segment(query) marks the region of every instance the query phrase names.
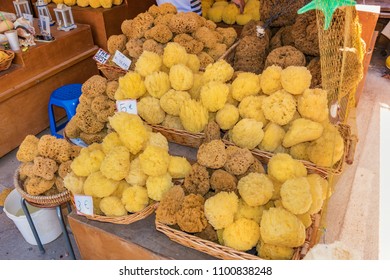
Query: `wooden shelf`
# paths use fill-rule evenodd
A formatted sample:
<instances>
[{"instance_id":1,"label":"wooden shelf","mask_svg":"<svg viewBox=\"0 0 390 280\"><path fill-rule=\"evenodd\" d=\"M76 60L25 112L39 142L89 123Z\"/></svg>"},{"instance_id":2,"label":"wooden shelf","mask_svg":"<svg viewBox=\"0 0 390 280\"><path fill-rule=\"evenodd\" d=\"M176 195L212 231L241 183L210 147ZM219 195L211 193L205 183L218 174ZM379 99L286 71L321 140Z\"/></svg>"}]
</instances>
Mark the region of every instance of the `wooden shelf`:
<instances>
[{"instance_id":1,"label":"wooden shelf","mask_svg":"<svg viewBox=\"0 0 390 280\"><path fill-rule=\"evenodd\" d=\"M52 91L63 85L71 83L82 83L94 74L99 74L95 62L92 58L98 48L93 42L91 30L88 25L79 24L77 28L68 32L59 31L52 27L52 34L56 40L49 43L43 43L37 42L36 46L30 47L26 52L18 51L12 65L7 71L0 71L0 156L2 156L20 145L27 134L38 134L49 126L48 111L48 104ZM63 109L56 111L58 119L65 116Z\"/></svg>"}]
</instances>

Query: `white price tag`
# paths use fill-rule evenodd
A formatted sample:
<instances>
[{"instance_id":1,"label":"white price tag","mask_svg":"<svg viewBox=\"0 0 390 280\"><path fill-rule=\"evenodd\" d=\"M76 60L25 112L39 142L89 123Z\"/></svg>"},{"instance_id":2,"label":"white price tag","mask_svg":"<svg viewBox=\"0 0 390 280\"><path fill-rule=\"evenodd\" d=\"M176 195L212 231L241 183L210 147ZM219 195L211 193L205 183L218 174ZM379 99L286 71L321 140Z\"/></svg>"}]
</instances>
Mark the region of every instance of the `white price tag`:
<instances>
[{"instance_id":1,"label":"white price tag","mask_svg":"<svg viewBox=\"0 0 390 280\"><path fill-rule=\"evenodd\" d=\"M120 67L125 70L127 70L129 69L132 62L131 60L122 53L120 51L116 50L115 54L112 60L112 61Z\"/></svg>"},{"instance_id":2,"label":"white price tag","mask_svg":"<svg viewBox=\"0 0 390 280\"><path fill-rule=\"evenodd\" d=\"M29 21L32 26L33 24L33 15L29 14L23 13L23 18Z\"/></svg>"},{"instance_id":3,"label":"white price tag","mask_svg":"<svg viewBox=\"0 0 390 280\"><path fill-rule=\"evenodd\" d=\"M82 139L78 138L71 138L70 141L76 145L82 147L86 147L88 146Z\"/></svg>"},{"instance_id":4,"label":"white price tag","mask_svg":"<svg viewBox=\"0 0 390 280\"><path fill-rule=\"evenodd\" d=\"M79 214L93 215L93 201L92 196L80 195L74 195L74 199L77 212Z\"/></svg>"},{"instance_id":5,"label":"white price tag","mask_svg":"<svg viewBox=\"0 0 390 280\"><path fill-rule=\"evenodd\" d=\"M96 61L102 64L105 64L108 60L110 58L110 54L105 51L104 50L100 48L97 52L93 58Z\"/></svg>"},{"instance_id":6,"label":"white price tag","mask_svg":"<svg viewBox=\"0 0 390 280\"><path fill-rule=\"evenodd\" d=\"M116 105L118 113L119 112L124 112L137 115L138 114L137 109L137 101L132 99L127 99L129 100L120 100L116 101Z\"/></svg>"},{"instance_id":7,"label":"white price tag","mask_svg":"<svg viewBox=\"0 0 390 280\"><path fill-rule=\"evenodd\" d=\"M40 23L41 31L42 35L51 35L50 24L50 17L46 16L40 16L39 21L40 19Z\"/></svg>"}]
</instances>

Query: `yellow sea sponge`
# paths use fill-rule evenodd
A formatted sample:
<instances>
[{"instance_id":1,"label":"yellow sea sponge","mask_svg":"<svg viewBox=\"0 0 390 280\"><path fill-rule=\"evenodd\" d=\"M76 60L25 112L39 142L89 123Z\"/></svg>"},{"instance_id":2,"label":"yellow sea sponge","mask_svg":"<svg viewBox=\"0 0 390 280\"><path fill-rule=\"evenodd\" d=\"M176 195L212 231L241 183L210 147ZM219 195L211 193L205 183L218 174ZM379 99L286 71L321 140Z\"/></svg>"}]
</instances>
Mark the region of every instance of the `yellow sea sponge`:
<instances>
[{"instance_id":1,"label":"yellow sea sponge","mask_svg":"<svg viewBox=\"0 0 390 280\"><path fill-rule=\"evenodd\" d=\"M73 172L70 172L65 176L63 180L65 188L69 190L73 195L76 194L83 194L83 187L86 177L82 177L78 176Z\"/></svg>"},{"instance_id":2,"label":"yellow sea sponge","mask_svg":"<svg viewBox=\"0 0 390 280\"><path fill-rule=\"evenodd\" d=\"M184 47L177 43L173 42L169 42L164 49L163 58L163 64L169 68L171 68L173 65L180 64L186 65L188 59L188 55Z\"/></svg>"},{"instance_id":3,"label":"yellow sea sponge","mask_svg":"<svg viewBox=\"0 0 390 280\"><path fill-rule=\"evenodd\" d=\"M223 13L225 7L221 5L217 5L210 8L207 12L207 17L208 19L214 21L212 22L218 23L222 21L222 17ZM229 4L226 2L222 2L227 4Z\"/></svg>"},{"instance_id":4,"label":"yellow sea sponge","mask_svg":"<svg viewBox=\"0 0 390 280\"><path fill-rule=\"evenodd\" d=\"M307 148L310 144L310 142L303 142L290 147L290 151L289 154L295 159L301 160L305 160L309 161L309 158L307 152Z\"/></svg>"},{"instance_id":5,"label":"yellow sea sponge","mask_svg":"<svg viewBox=\"0 0 390 280\"><path fill-rule=\"evenodd\" d=\"M227 98L229 91L229 87L225 84L221 82L215 81L211 81L204 85L201 89L200 94L200 98L202 103L206 108L208 111L212 112L216 112L224 106L227 100Z\"/></svg>"},{"instance_id":6,"label":"yellow sea sponge","mask_svg":"<svg viewBox=\"0 0 390 280\"><path fill-rule=\"evenodd\" d=\"M260 81L259 77L256 74L248 72L241 72L243 73L239 73L232 83L232 97L237 100L241 101L246 97L252 95L256 95L260 92L261 88Z\"/></svg>"},{"instance_id":7,"label":"yellow sea sponge","mask_svg":"<svg viewBox=\"0 0 390 280\"><path fill-rule=\"evenodd\" d=\"M144 187L135 185L128 188L123 192L121 200L127 211L133 213L138 212L142 210L146 207L147 207L149 203L149 199L147 191L148 190Z\"/></svg>"},{"instance_id":8,"label":"yellow sea sponge","mask_svg":"<svg viewBox=\"0 0 390 280\"><path fill-rule=\"evenodd\" d=\"M110 150L118 146L122 146L123 145L119 137L119 136L116 132L112 132L108 134L104 137L104 138L101 145L102 149L105 154L108 154Z\"/></svg>"},{"instance_id":9,"label":"yellow sea sponge","mask_svg":"<svg viewBox=\"0 0 390 280\"><path fill-rule=\"evenodd\" d=\"M125 190L131 186L131 185L126 182L125 180L121 180L118 185L117 189L111 194L111 196L115 196L119 198L122 198L122 195Z\"/></svg>"},{"instance_id":10,"label":"yellow sea sponge","mask_svg":"<svg viewBox=\"0 0 390 280\"><path fill-rule=\"evenodd\" d=\"M229 104L225 104L224 107L219 110L218 111L215 119L218 124L222 130L228 130L234 127L234 126L238 121L240 117L239 111L238 108L233 105Z\"/></svg>"},{"instance_id":11,"label":"yellow sea sponge","mask_svg":"<svg viewBox=\"0 0 390 280\"><path fill-rule=\"evenodd\" d=\"M230 80L233 76L234 70L232 66L227 62L225 60L221 59L214 63L210 64L206 67L203 75L203 79L204 83L206 83L210 81L217 81L225 83L226 82Z\"/></svg>"},{"instance_id":12,"label":"yellow sea sponge","mask_svg":"<svg viewBox=\"0 0 390 280\"><path fill-rule=\"evenodd\" d=\"M77 0L77 6L84 7L90 6L89 5L89 0Z\"/></svg>"},{"instance_id":13,"label":"yellow sea sponge","mask_svg":"<svg viewBox=\"0 0 390 280\"><path fill-rule=\"evenodd\" d=\"M261 88L263 93L269 95L283 88L281 82L281 76L282 70L281 66L274 65L267 67L262 73L260 78L261 82Z\"/></svg>"},{"instance_id":14,"label":"yellow sea sponge","mask_svg":"<svg viewBox=\"0 0 390 280\"><path fill-rule=\"evenodd\" d=\"M131 72L126 73L124 76L119 78L118 83L119 81L119 86L115 93L115 99L117 100L130 99L137 99L142 96L146 93L146 88L143 80L141 75L139 73L133 72L129 71Z\"/></svg>"},{"instance_id":15,"label":"yellow sea sponge","mask_svg":"<svg viewBox=\"0 0 390 280\"><path fill-rule=\"evenodd\" d=\"M127 147L132 154L136 154L143 149L148 140L149 136L148 132L141 119L139 116L122 112L118 112L113 116L109 118L109 122L111 127L118 133L119 137L123 144L123 145Z\"/></svg>"},{"instance_id":16,"label":"yellow sea sponge","mask_svg":"<svg viewBox=\"0 0 390 280\"><path fill-rule=\"evenodd\" d=\"M184 101L179 115L182 124L185 129L186 130L193 133L198 133L203 131L208 122L209 115L207 109L199 102L191 99Z\"/></svg>"},{"instance_id":17,"label":"yellow sea sponge","mask_svg":"<svg viewBox=\"0 0 390 280\"><path fill-rule=\"evenodd\" d=\"M79 155L75 158L71 164L71 168L74 173L78 176L87 176L94 172L95 172L101 169L100 168L101 164L105 157L105 155L103 151L99 149L94 149L94 150L90 147L88 148L84 148L81 150Z\"/></svg>"},{"instance_id":18,"label":"yellow sea sponge","mask_svg":"<svg viewBox=\"0 0 390 280\"><path fill-rule=\"evenodd\" d=\"M311 81L312 76L310 72L306 67L302 66L289 66L281 71L281 83L283 88L288 92L292 94L297 95L301 94L307 89L310 87Z\"/></svg>"},{"instance_id":19,"label":"yellow sea sponge","mask_svg":"<svg viewBox=\"0 0 390 280\"><path fill-rule=\"evenodd\" d=\"M185 100L190 100L191 98L190 94L188 92L184 91L179 91L172 89L171 89L163 95L160 99L160 105L163 110L168 114L175 116L179 116L180 112L180 110Z\"/></svg>"},{"instance_id":20,"label":"yellow sea sponge","mask_svg":"<svg viewBox=\"0 0 390 280\"><path fill-rule=\"evenodd\" d=\"M197 55L193 54L188 54L188 58L186 66L191 69L191 71L195 73L199 71L200 67L200 61Z\"/></svg>"},{"instance_id":21,"label":"yellow sea sponge","mask_svg":"<svg viewBox=\"0 0 390 280\"><path fill-rule=\"evenodd\" d=\"M19 146L16 156L17 160L21 162L28 162L33 161L35 157L39 154L38 150L38 146L39 140L36 136L32 135L27 135Z\"/></svg>"},{"instance_id":22,"label":"yellow sea sponge","mask_svg":"<svg viewBox=\"0 0 390 280\"><path fill-rule=\"evenodd\" d=\"M273 245L289 247L297 247L302 246L306 238L305 227L301 221L293 214L286 210L282 208L271 208L263 212L263 216L260 225L261 237L265 243Z\"/></svg>"},{"instance_id":23,"label":"yellow sea sponge","mask_svg":"<svg viewBox=\"0 0 390 280\"><path fill-rule=\"evenodd\" d=\"M324 128L323 134L317 139L311 142L307 149L309 160L318 165L326 167L331 167L342 158L344 151L344 141L338 129L332 124L326 124Z\"/></svg>"},{"instance_id":24,"label":"yellow sea sponge","mask_svg":"<svg viewBox=\"0 0 390 280\"><path fill-rule=\"evenodd\" d=\"M238 199L237 195L233 192L219 192L205 201L204 209L205 215L208 221L216 230L225 228L229 225L234 222L234 216L237 211L238 207Z\"/></svg>"},{"instance_id":25,"label":"yellow sea sponge","mask_svg":"<svg viewBox=\"0 0 390 280\"><path fill-rule=\"evenodd\" d=\"M257 248L258 256L263 259L270 260L291 260L293 256L294 252L294 248L284 246L280 246L269 244L263 242L259 242Z\"/></svg>"},{"instance_id":26,"label":"yellow sea sponge","mask_svg":"<svg viewBox=\"0 0 390 280\"><path fill-rule=\"evenodd\" d=\"M189 94L190 94L192 99L200 101L200 91L203 85L204 85L203 78L203 73L199 72L200 73L194 73L193 78L193 84L192 88L188 90Z\"/></svg>"},{"instance_id":27,"label":"yellow sea sponge","mask_svg":"<svg viewBox=\"0 0 390 280\"><path fill-rule=\"evenodd\" d=\"M162 148L155 146L147 146L143 153L139 155L140 165L142 170L146 175L151 176L159 176L163 175L167 172L169 164L170 158L168 151Z\"/></svg>"},{"instance_id":28,"label":"yellow sea sponge","mask_svg":"<svg viewBox=\"0 0 390 280\"><path fill-rule=\"evenodd\" d=\"M274 190L272 181L265 174L257 173L250 173L243 177L238 181L237 188L242 199L250 206L258 206L265 205L272 197Z\"/></svg>"},{"instance_id":29,"label":"yellow sea sponge","mask_svg":"<svg viewBox=\"0 0 390 280\"><path fill-rule=\"evenodd\" d=\"M167 92L171 87L168 74L164 72L160 71L158 71L150 74L145 77L144 83L147 91L152 97L159 98Z\"/></svg>"},{"instance_id":30,"label":"yellow sea sponge","mask_svg":"<svg viewBox=\"0 0 390 280\"><path fill-rule=\"evenodd\" d=\"M258 121L263 123L265 126L268 122L268 120L266 119L262 110L262 106L263 100L267 97L264 95L257 96L251 95L248 96L244 97L239 104L238 108L241 118L247 118L254 119Z\"/></svg>"},{"instance_id":31,"label":"yellow sea sponge","mask_svg":"<svg viewBox=\"0 0 390 280\"><path fill-rule=\"evenodd\" d=\"M151 73L156 72L160 71L162 64L162 58L157 54L153 52L147 51L143 51L141 55L137 60L135 64L135 71L139 73L141 76L145 77L148 75L153 74Z\"/></svg>"},{"instance_id":32,"label":"yellow sea sponge","mask_svg":"<svg viewBox=\"0 0 390 280\"><path fill-rule=\"evenodd\" d=\"M307 170L303 164L303 163L299 161L292 158L289 154L283 153L278 153L273 155L269 161L268 166L268 174L277 180L282 183L289 179L307 176Z\"/></svg>"},{"instance_id":33,"label":"yellow sea sponge","mask_svg":"<svg viewBox=\"0 0 390 280\"><path fill-rule=\"evenodd\" d=\"M170 173L166 173L160 176L149 176L146 182L147 193L148 193L149 198L150 198L156 201L160 201L164 195L173 185L172 181L172 177L168 174Z\"/></svg>"},{"instance_id":34,"label":"yellow sea sponge","mask_svg":"<svg viewBox=\"0 0 390 280\"><path fill-rule=\"evenodd\" d=\"M106 177L114 180L119 181L123 179L128 175L130 168L130 152L126 147L122 146L117 146L109 151L109 153L105 157L101 164L100 169L101 173Z\"/></svg>"},{"instance_id":35,"label":"yellow sea sponge","mask_svg":"<svg viewBox=\"0 0 390 280\"><path fill-rule=\"evenodd\" d=\"M223 234L224 245L240 251L246 251L256 246L260 237L260 228L258 224L254 221L249 219L241 218L229 225L224 229Z\"/></svg>"},{"instance_id":36,"label":"yellow sea sponge","mask_svg":"<svg viewBox=\"0 0 390 280\"><path fill-rule=\"evenodd\" d=\"M119 198L114 196L108 196L110 197L105 197L100 200L99 206L102 212L107 216L119 217L127 214L127 212L124 206Z\"/></svg>"},{"instance_id":37,"label":"yellow sea sponge","mask_svg":"<svg viewBox=\"0 0 390 280\"><path fill-rule=\"evenodd\" d=\"M250 219L254 221L259 225L260 225L260 223L264 208L264 206L249 206L241 197L239 200L238 209L235 215L234 219L237 220L241 218L243 218Z\"/></svg>"},{"instance_id":38,"label":"yellow sea sponge","mask_svg":"<svg viewBox=\"0 0 390 280\"><path fill-rule=\"evenodd\" d=\"M148 123L154 125L160 124L165 118L165 113L163 109L161 108L159 99L155 98L151 96L148 96L141 98L137 104L137 107L139 116L143 119Z\"/></svg>"},{"instance_id":39,"label":"yellow sea sponge","mask_svg":"<svg viewBox=\"0 0 390 280\"><path fill-rule=\"evenodd\" d=\"M267 97L263 101L262 108L265 118L279 125L284 125L290 122L293 118L296 111L296 100L292 95L287 92L283 90L280 90Z\"/></svg>"},{"instance_id":40,"label":"yellow sea sponge","mask_svg":"<svg viewBox=\"0 0 390 280\"><path fill-rule=\"evenodd\" d=\"M264 134L263 128L263 123L257 121L253 119L249 119L241 119L232 129L230 135L231 140L238 146L242 148L254 149L255 147L259 145L263 138Z\"/></svg>"},{"instance_id":41,"label":"yellow sea sponge","mask_svg":"<svg viewBox=\"0 0 390 280\"><path fill-rule=\"evenodd\" d=\"M317 122L322 122L327 120L329 112L328 109L328 104L327 91L322 89L317 88L315 89L306 89L303 93L298 99L298 111L301 115L301 116Z\"/></svg>"},{"instance_id":42,"label":"yellow sea sponge","mask_svg":"<svg viewBox=\"0 0 390 280\"><path fill-rule=\"evenodd\" d=\"M282 141L285 136L285 132L283 128L277 124L271 122L265 127L264 132L264 136L259 146L260 150L265 150L271 152L275 151L277 147L281 145Z\"/></svg>"},{"instance_id":43,"label":"yellow sea sponge","mask_svg":"<svg viewBox=\"0 0 390 280\"><path fill-rule=\"evenodd\" d=\"M171 156L168 168L168 172L171 176L173 178L185 178L190 172L192 168L191 164L190 163L185 157L175 156Z\"/></svg>"},{"instance_id":44,"label":"yellow sea sponge","mask_svg":"<svg viewBox=\"0 0 390 280\"><path fill-rule=\"evenodd\" d=\"M310 209L312 202L312 198L309 181L305 177L299 177L297 178L289 179L284 182L280 190L280 194L283 207L288 210L292 213L297 215L302 214L306 212Z\"/></svg>"},{"instance_id":45,"label":"yellow sea sponge","mask_svg":"<svg viewBox=\"0 0 390 280\"><path fill-rule=\"evenodd\" d=\"M89 0L89 5L93 8L97 8L101 7L101 5L100 0Z\"/></svg>"},{"instance_id":46,"label":"yellow sea sponge","mask_svg":"<svg viewBox=\"0 0 390 280\"><path fill-rule=\"evenodd\" d=\"M310 190L312 198L312 203L310 209L306 212L309 214L313 214L317 213L321 210L323 203L323 189L322 185L324 180L320 175L313 173L314 174L309 174L306 178L309 183L310 186Z\"/></svg>"},{"instance_id":47,"label":"yellow sea sponge","mask_svg":"<svg viewBox=\"0 0 390 280\"><path fill-rule=\"evenodd\" d=\"M150 135L149 140L147 144L148 146L150 145L159 147L167 151L169 150L169 146L167 138L162 134L159 132L150 132L149 135Z\"/></svg>"},{"instance_id":48,"label":"yellow sea sponge","mask_svg":"<svg viewBox=\"0 0 390 280\"><path fill-rule=\"evenodd\" d=\"M184 128L181 122L180 117L176 116L173 116L169 114L166 114L166 116L162 124L165 128L166 127L179 130L184 130Z\"/></svg>"},{"instance_id":49,"label":"yellow sea sponge","mask_svg":"<svg viewBox=\"0 0 390 280\"><path fill-rule=\"evenodd\" d=\"M304 118L299 118L294 120L290 126L284 138L282 143L284 147L288 148L295 145L300 143L312 141L318 139L322 135L323 131L323 127L320 123L312 121L308 119Z\"/></svg>"},{"instance_id":50,"label":"yellow sea sponge","mask_svg":"<svg viewBox=\"0 0 390 280\"><path fill-rule=\"evenodd\" d=\"M114 193L118 186L119 182L117 181L106 178L100 171L96 171L98 172L91 173L87 178L84 183L84 193L87 195L91 195L100 198L107 197Z\"/></svg>"},{"instance_id":51,"label":"yellow sea sponge","mask_svg":"<svg viewBox=\"0 0 390 280\"><path fill-rule=\"evenodd\" d=\"M131 185L145 186L148 176L142 171L139 158L138 157L131 161L130 166L130 171L128 175L126 176L125 180Z\"/></svg>"},{"instance_id":52,"label":"yellow sea sponge","mask_svg":"<svg viewBox=\"0 0 390 280\"><path fill-rule=\"evenodd\" d=\"M186 66L183 64L174 64L170 69L169 74L169 78L172 88L176 90L179 90L183 91L188 90L193 86L193 74L190 68Z\"/></svg>"}]
</instances>

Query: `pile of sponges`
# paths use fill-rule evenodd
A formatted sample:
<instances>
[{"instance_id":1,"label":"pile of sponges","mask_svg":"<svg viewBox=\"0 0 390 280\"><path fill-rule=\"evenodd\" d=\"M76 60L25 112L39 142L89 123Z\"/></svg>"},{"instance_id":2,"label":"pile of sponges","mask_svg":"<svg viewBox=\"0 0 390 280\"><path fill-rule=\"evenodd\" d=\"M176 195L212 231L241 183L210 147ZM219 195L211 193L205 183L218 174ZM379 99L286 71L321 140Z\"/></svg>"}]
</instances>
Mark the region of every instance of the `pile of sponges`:
<instances>
[{"instance_id":1,"label":"pile of sponges","mask_svg":"<svg viewBox=\"0 0 390 280\"><path fill-rule=\"evenodd\" d=\"M80 7L87 7L89 6L93 8L110 8L113 6L121 5L123 2L123 0L44 0L45 3L49 3L52 2L58 5L59 4L64 4L68 6L74 6L76 5Z\"/></svg>"},{"instance_id":2,"label":"pile of sponges","mask_svg":"<svg viewBox=\"0 0 390 280\"><path fill-rule=\"evenodd\" d=\"M261 162L256 159L248 149L235 146L226 147L222 139L214 139L201 145L197 154L197 162L193 164L191 170L185 177L182 185L173 187L164 194L156 211L156 220L166 225L179 227L182 231L232 248L241 251L249 251L256 247L258 257L269 259L291 259L296 248L302 246L306 238L305 229L311 226L312 222L311 216L321 210L324 201L328 196L328 182L317 174L307 174L307 170L301 162L284 153L277 154L270 159L266 174Z\"/></svg>"},{"instance_id":3,"label":"pile of sponges","mask_svg":"<svg viewBox=\"0 0 390 280\"><path fill-rule=\"evenodd\" d=\"M64 179L64 186L74 194L82 194L92 196L94 205L94 214L117 217L141 211L154 201L160 201L162 197L173 185L173 179L184 178L192 168L190 164L185 158L168 155L168 142L162 134L152 132L150 128L144 124L140 117L123 112L118 112L109 119L109 123L113 130L103 140L101 144L95 143L81 149L80 154L71 162L69 172Z\"/></svg>"},{"instance_id":4,"label":"pile of sponges","mask_svg":"<svg viewBox=\"0 0 390 280\"><path fill-rule=\"evenodd\" d=\"M70 169L70 165L73 159L79 155L80 147L69 144L66 140L57 138L50 135L43 135L40 139L33 135L27 135L20 145L16 154L17 160L21 162L19 169L19 178L25 191L29 194L35 196L52 196L66 191L63 180Z\"/></svg>"}]
</instances>

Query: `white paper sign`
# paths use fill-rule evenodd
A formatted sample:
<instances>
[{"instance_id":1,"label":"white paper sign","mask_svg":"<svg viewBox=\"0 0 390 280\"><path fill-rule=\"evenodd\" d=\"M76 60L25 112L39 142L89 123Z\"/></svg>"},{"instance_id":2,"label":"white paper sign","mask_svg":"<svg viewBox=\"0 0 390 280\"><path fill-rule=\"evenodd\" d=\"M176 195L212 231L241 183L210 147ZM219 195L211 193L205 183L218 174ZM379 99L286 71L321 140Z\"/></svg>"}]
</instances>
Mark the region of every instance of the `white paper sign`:
<instances>
[{"instance_id":1,"label":"white paper sign","mask_svg":"<svg viewBox=\"0 0 390 280\"><path fill-rule=\"evenodd\" d=\"M50 24L50 17L46 16L40 16L39 21L40 19L40 26L42 35L51 35Z\"/></svg>"},{"instance_id":2,"label":"white paper sign","mask_svg":"<svg viewBox=\"0 0 390 280\"><path fill-rule=\"evenodd\" d=\"M24 18L29 21L32 26L33 24L33 16L30 14L23 13L23 18Z\"/></svg>"},{"instance_id":3,"label":"white paper sign","mask_svg":"<svg viewBox=\"0 0 390 280\"><path fill-rule=\"evenodd\" d=\"M112 61L120 67L125 70L127 70L129 69L132 62L131 60L122 53L120 51L116 50L115 54L112 60Z\"/></svg>"},{"instance_id":4,"label":"white paper sign","mask_svg":"<svg viewBox=\"0 0 390 280\"><path fill-rule=\"evenodd\" d=\"M74 199L77 212L77 214L80 214L93 215L93 201L92 196L80 195L74 195Z\"/></svg>"},{"instance_id":5,"label":"white paper sign","mask_svg":"<svg viewBox=\"0 0 390 280\"><path fill-rule=\"evenodd\" d=\"M100 48L97 52L93 58L96 61L102 64L105 64L108 60L110 58L110 54L105 51L104 50Z\"/></svg>"},{"instance_id":6,"label":"white paper sign","mask_svg":"<svg viewBox=\"0 0 390 280\"><path fill-rule=\"evenodd\" d=\"M87 147L88 146L82 139L78 138L71 138L70 141L76 145L79 146L83 147Z\"/></svg>"},{"instance_id":7,"label":"white paper sign","mask_svg":"<svg viewBox=\"0 0 390 280\"><path fill-rule=\"evenodd\" d=\"M137 101L132 99L129 99L125 100L120 100L116 101L116 105L118 113L119 112L124 112L137 115L138 114L137 109Z\"/></svg>"}]
</instances>

